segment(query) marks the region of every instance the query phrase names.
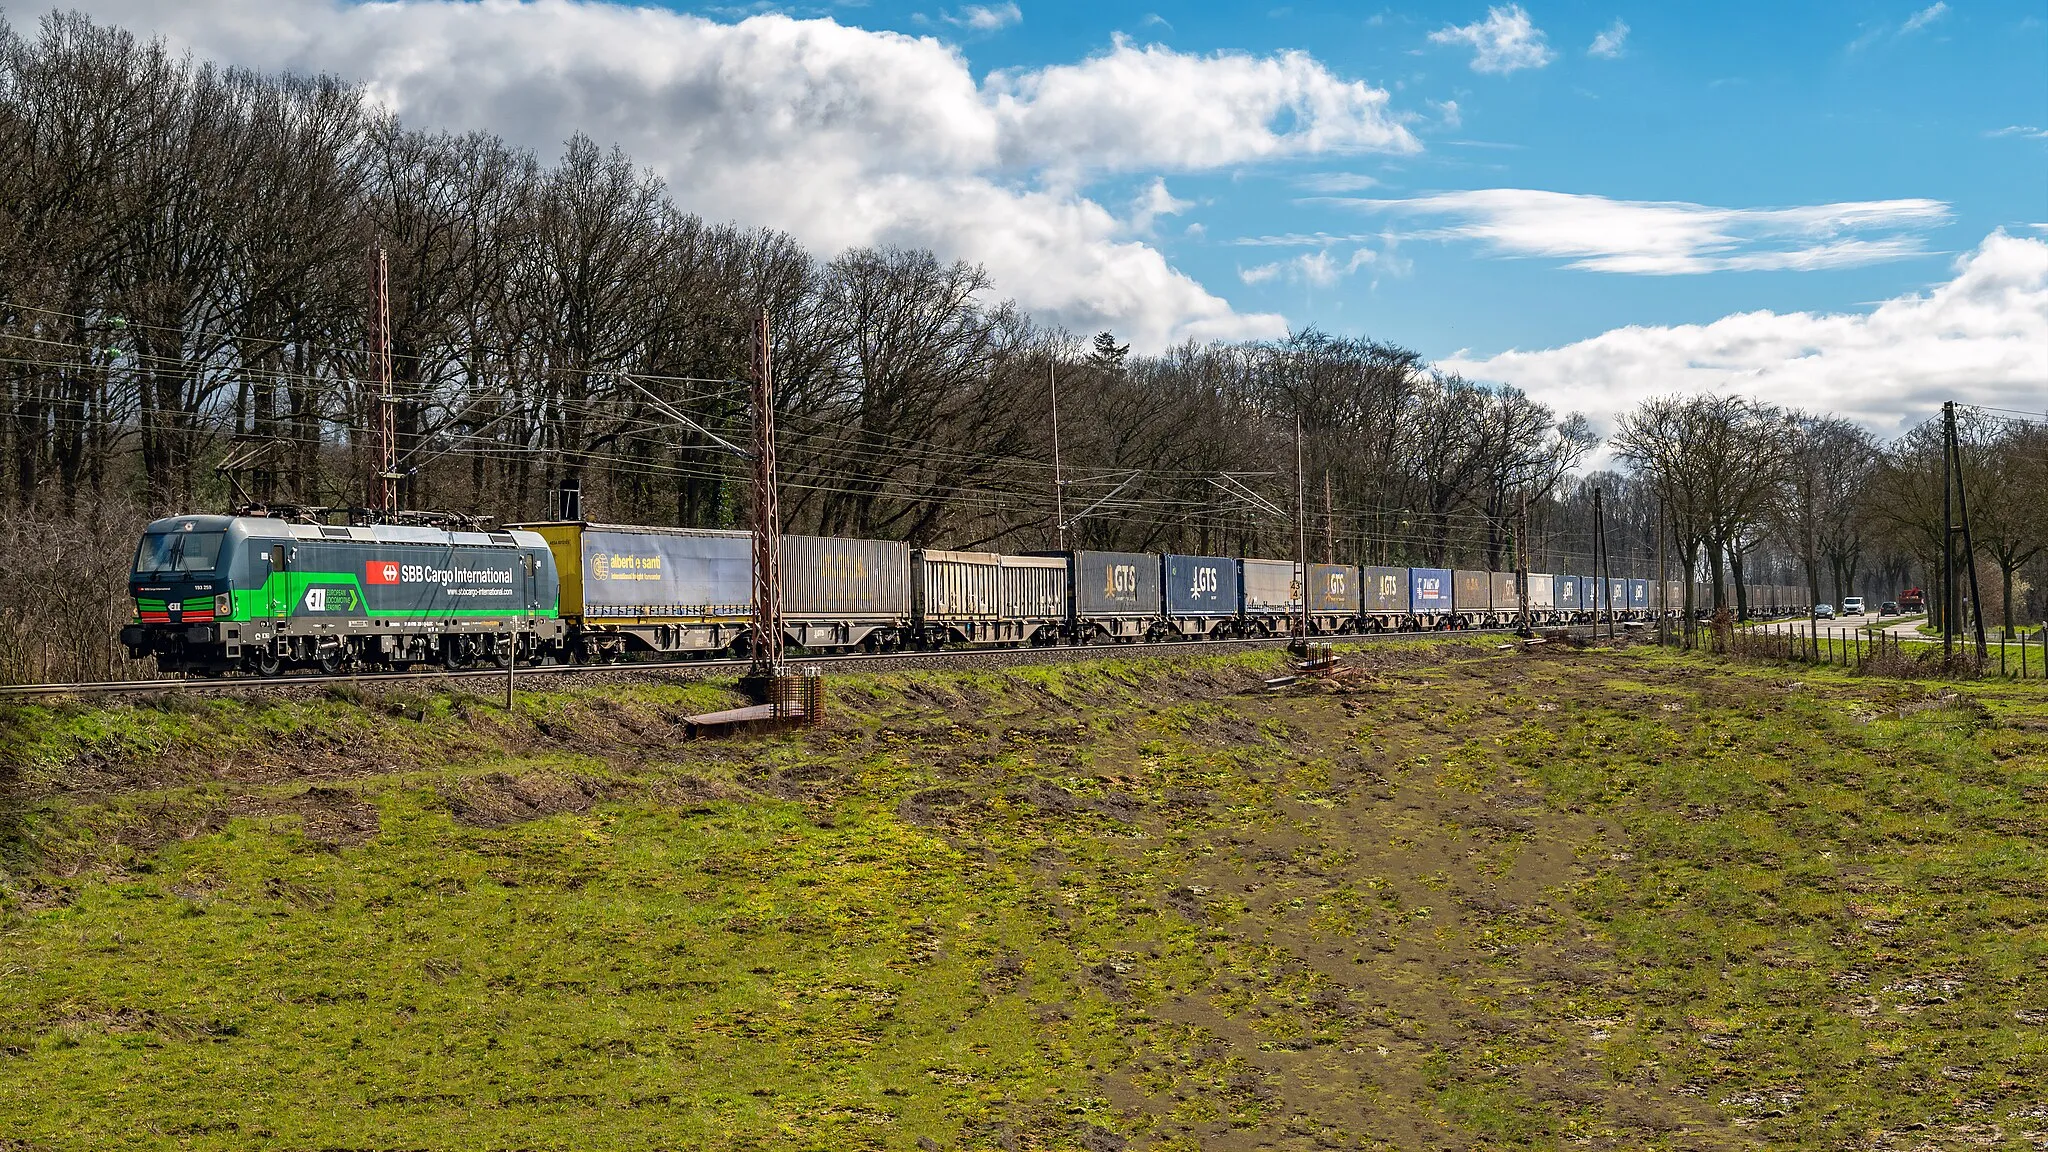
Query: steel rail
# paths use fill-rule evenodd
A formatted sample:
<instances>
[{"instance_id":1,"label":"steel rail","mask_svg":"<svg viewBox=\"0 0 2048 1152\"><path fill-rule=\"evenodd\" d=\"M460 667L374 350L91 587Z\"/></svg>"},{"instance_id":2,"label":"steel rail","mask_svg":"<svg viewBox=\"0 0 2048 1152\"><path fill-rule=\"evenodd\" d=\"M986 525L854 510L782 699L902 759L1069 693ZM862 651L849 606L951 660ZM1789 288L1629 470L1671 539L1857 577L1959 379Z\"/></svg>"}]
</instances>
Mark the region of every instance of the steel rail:
<instances>
[{"instance_id":1,"label":"steel rail","mask_svg":"<svg viewBox=\"0 0 2048 1152\"><path fill-rule=\"evenodd\" d=\"M431 668L409 671L282 675L273 677L195 678L38 684L0 686L0 698L169 692L233 693L344 684L374 685L413 682L502 681L508 673L502 668L452 670ZM792 666L813 664L851 666L896 661L914 664L939 659L986 658L1024 663L1059 657L1099 658L1197 653L1232 647L1273 647L1294 643L1292 636L1002 648L956 648L878 653L828 653L789 659ZM651 660L634 662L519 665L516 677L582 674L689 673L746 672L750 663L745 658ZM1350 633L1311 638L1313 644L1355 645L1382 642L1407 642L1515 634L1509 627L1406 632Z\"/></svg>"}]
</instances>

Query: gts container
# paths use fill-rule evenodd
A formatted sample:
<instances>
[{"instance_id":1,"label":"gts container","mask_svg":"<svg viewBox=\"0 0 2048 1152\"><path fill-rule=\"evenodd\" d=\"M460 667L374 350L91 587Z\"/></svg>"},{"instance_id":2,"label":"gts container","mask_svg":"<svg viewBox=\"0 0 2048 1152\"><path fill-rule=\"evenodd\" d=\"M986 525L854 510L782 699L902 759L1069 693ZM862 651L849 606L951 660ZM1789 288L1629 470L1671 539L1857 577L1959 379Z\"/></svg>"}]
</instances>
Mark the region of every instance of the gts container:
<instances>
[{"instance_id":1,"label":"gts container","mask_svg":"<svg viewBox=\"0 0 2048 1152\"><path fill-rule=\"evenodd\" d=\"M1509 572L1495 572L1490 574L1492 589L1491 594L1492 606L1496 613L1518 613L1521 606L1516 574Z\"/></svg>"},{"instance_id":2,"label":"gts container","mask_svg":"<svg viewBox=\"0 0 2048 1152\"><path fill-rule=\"evenodd\" d=\"M1354 628L1361 604L1360 573L1356 566L1351 565L1316 563L1309 566L1309 617L1312 631L1320 633L1348 632Z\"/></svg>"},{"instance_id":3,"label":"gts container","mask_svg":"<svg viewBox=\"0 0 2048 1152\"><path fill-rule=\"evenodd\" d=\"M1158 628L1163 605L1161 558L1157 555L1082 550L1069 553L1073 623L1076 639L1100 638L1133 639L1148 637Z\"/></svg>"},{"instance_id":4,"label":"gts container","mask_svg":"<svg viewBox=\"0 0 2048 1152\"><path fill-rule=\"evenodd\" d=\"M1377 566L1364 568L1361 579L1361 612L1373 627L1380 630L1392 630L1400 627L1401 619L1413 611L1410 599L1410 569Z\"/></svg>"},{"instance_id":5,"label":"gts container","mask_svg":"<svg viewBox=\"0 0 2048 1152\"><path fill-rule=\"evenodd\" d=\"M1163 559L1165 617L1168 627L1183 636L1206 636L1227 634L1236 622L1240 599L1239 565L1234 558L1181 555L1165 555Z\"/></svg>"},{"instance_id":6,"label":"gts container","mask_svg":"<svg viewBox=\"0 0 2048 1152\"><path fill-rule=\"evenodd\" d=\"M899 645L912 620L908 546L901 542L785 535L781 541L782 607L787 642L810 648L836 649L863 645L875 650Z\"/></svg>"},{"instance_id":7,"label":"gts container","mask_svg":"<svg viewBox=\"0 0 2048 1152\"><path fill-rule=\"evenodd\" d=\"M1532 574L1528 577L1529 583L1528 596L1531 613L1549 613L1557 607L1555 584L1556 578L1551 574Z\"/></svg>"}]
</instances>

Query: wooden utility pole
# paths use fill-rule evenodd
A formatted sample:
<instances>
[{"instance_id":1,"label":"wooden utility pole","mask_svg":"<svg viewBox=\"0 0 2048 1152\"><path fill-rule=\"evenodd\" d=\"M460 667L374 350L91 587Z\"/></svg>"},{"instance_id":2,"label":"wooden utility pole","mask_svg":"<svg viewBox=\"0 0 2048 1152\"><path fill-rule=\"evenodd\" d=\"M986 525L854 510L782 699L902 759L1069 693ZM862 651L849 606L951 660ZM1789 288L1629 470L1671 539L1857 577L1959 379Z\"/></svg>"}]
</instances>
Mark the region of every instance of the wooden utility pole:
<instances>
[{"instance_id":1,"label":"wooden utility pole","mask_svg":"<svg viewBox=\"0 0 2048 1152\"><path fill-rule=\"evenodd\" d=\"M765 307L759 316L755 339L752 387L754 488L753 511L754 547L754 608L750 646L750 676L775 677L784 673L784 639L780 598L781 582L779 561L780 527L776 471L772 373L769 315Z\"/></svg>"},{"instance_id":2,"label":"wooden utility pole","mask_svg":"<svg viewBox=\"0 0 2048 1152\"><path fill-rule=\"evenodd\" d=\"M1307 544L1305 466L1302 418L1297 410L1295 431L1297 498L1297 570L1295 586L1299 605L1297 617L1297 634L1301 648L1305 652L1308 639L1307 569L1308 553Z\"/></svg>"},{"instance_id":3,"label":"wooden utility pole","mask_svg":"<svg viewBox=\"0 0 2048 1152\"><path fill-rule=\"evenodd\" d=\"M1944 467L1943 516L1944 520L1942 570L1940 594L1944 664L1952 659L1954 640L1954 616L1955 598L1953 497L1955 434L1953 402L1945 402L1943 409L1944 430L1943 435Z\"/></svg>"},{"instance_id":4,"label":"wooden utility pole","mask_svg":"<svg viewBox=\"0 0 2048 1152\"><path fill-rule=\"evenodd\" d=\"M1955 435L1951 401L1949 424L1950 452L1955 474L1955 487L1961 519L1960 529L1963 547L1963 561L1968 575L1972 622L1979 667L1988 659L1987 643L1983 619L1981 596L1977 575L1966 484L1963 476L1959 442Z\"/></svg>"},{"instance_id":5,"label":"wooden utility pole","mask_svg":"<svg viewBox=\"0 0 2048 1152\"><path fill-rule=\"evenodd\" d=\"M1049 356L1048 373L1050 389L1051 427L1054 472L1056 549L1066 551L1066 525L1063 508L1064 485L1061 461L1061 451L1057 397L1056 362Z\"/></svg>"},{"instance_id":6,"label":"wooden utility pole","mask_svg":"<svg viewBox=\"0 0 2048 1152\"><path fill-rule=\"evenodd\" d=\"M1330 472L1326 467L1324 474L1325 534L1324 564L1336 564L1334 545L1334 509L1332 484Z\"/></svg>"},{"instance_id":7,"label":"wooden utility pole","mask_svg":"<svg viewBox=\"0 0 2048 1152\"><path fill-rule=\"evenodd\" d=\"M1594 542L1595 578L1598 582L1594 601L1595 615L1595 635L1597 639L1600 620L1600 605L1604 601L1606 605L1607 634L1610 641L1614 638L1613 616L1614 610L1611 591L1611 562L1607 554L1602 490L1595 488L1594 495L1595 529Z\"/></svg>"}]
</instances>

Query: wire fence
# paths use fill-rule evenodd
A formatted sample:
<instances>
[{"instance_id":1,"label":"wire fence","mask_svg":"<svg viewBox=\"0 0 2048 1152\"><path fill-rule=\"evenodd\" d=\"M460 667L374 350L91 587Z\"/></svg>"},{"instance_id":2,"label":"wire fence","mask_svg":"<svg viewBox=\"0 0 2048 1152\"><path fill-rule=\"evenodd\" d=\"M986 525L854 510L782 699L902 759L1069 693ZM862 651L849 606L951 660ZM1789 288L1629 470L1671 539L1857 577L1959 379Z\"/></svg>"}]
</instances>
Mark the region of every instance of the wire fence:
<instances>
[{"instance_id":1,"label":"wire fence","mask_svg":"<svg viewBox=\"0 0 2048 1152\"><path fill-rule=\"evenodd\" d=\"M1973 637L1960 637L1946 652L1939 637L1905 634L1894 629L1868 626L1830 626L1819 622L1781 621L1737 629L1721 628L1714 647L1737 658L1815 665L1832 665L1874 675L1908 678L1939 676L1967 678L2048 679L2048 628L1986 636L1986 647L1981 657Z\"/></svg>"}]
</instances>

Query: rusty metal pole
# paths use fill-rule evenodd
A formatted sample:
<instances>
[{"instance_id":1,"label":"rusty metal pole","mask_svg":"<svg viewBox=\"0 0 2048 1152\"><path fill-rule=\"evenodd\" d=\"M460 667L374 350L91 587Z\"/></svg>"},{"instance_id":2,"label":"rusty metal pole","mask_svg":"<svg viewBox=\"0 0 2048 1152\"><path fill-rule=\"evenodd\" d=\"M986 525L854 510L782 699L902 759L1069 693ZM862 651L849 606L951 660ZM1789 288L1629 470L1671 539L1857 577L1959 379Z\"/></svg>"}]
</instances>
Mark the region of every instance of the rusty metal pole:
<instances>
[{"instance_id":1,"label":"rusty metal pole","mask_svg":"<svg viewBox=\"0 0 2048 1152\"><path fill-rule=\"evenodd\" d=\"M781 584L779 560L780 526L777 486L769 315L764 307L758 319L752 383L754 490L754 608L750 646L750 675L771 678L784 674L784 640L780 599Z\"/></svg>"},{"instance_id":2,"label":"rusty metal pole","mask_svg":"<svg viewBox=\"0 0 2048 1152\"><path fill-rule=\"evenodd\" d=\"M387 520L396 510L397 492L395 410L388 286L388 255L384 248L376 249L373 273L372 368L378 388L380 455L376 493L377 507Z\"/></svg>"}]
</instances>

